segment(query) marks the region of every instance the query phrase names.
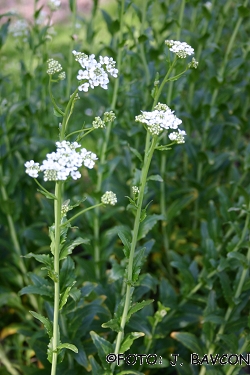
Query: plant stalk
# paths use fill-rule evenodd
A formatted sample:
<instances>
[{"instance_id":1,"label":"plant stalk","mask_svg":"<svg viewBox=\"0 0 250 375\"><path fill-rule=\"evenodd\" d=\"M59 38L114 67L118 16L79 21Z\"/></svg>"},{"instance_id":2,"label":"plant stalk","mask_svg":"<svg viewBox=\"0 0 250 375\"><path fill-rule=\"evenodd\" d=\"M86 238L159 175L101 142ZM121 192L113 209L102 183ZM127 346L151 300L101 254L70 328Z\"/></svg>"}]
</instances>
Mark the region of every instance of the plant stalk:
<instances>
[{"instance_id":1,"label":"plant stalk","mask_svg":"<svg viewBox=\"0 0 250 375\"><path fill-rule=\"evenodd\" d=\"M54 269L56 280L54 283L54 307L53 326L52 349L53 352L52 359L51 375L56 375L57 361L57 348L59 344L60 340L59 321L59 312L60 290L60 282L59 284L60 276L59 260L60 242L60 234L61 216L62 194L62 182L57 180L55 187L55 194L56 198L54 201L55 225L55 231L54 254Z\"/></svg>"}]
</instances>

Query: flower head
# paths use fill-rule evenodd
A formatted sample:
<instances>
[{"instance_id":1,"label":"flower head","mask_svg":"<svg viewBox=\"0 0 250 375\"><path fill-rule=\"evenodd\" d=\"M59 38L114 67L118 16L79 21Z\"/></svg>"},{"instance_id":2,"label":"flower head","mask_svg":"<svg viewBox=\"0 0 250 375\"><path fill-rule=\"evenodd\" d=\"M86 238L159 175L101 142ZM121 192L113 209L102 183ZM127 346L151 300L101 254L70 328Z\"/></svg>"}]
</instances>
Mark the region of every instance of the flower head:
<instances>
[{"instance_id":1,"label":"flower head","mask_svg":"<svg viewBox=\"0 0 250 375\"><path fill-rule=\"evenodd\" d=\"M153 135L158 135L165 129L177 129L178 127L182 122L181 120L174 115L174 111L171 111L171 110L168 106L164 104L159 103L154 107L154 111L150 112L146 112L142 111L142 115L136 116L135 120L142 123L146 124L148 127L149 132Z\"/></svg>"},{"instance_id":2,"label":"flower head","mask_svg":"<svg viewBox=\"0 0 250 375\"><path fill-rule=\"evenodd\" d=\"M186 132L183 130L178 129L178 132L174 132L168 135L169 139L172 141L176 141L177 144L180 144L185 143L184 135L186 135Z\"/></svg>"},{"instance_id":3,"label":"flower head","mask_svg":"<svg viewBox=\"0 0 250 375\"><path fill-rule=\"evenodd\" d=\"M165 43L169 48L170 51L174 53L180 58L184 58L188 55L193 55L194 53L194 49L185 42L176 41L170 40L166 40Z\"/></svg>"},{"instance_id":4,"label":"flower head","mask_svg":"<svg viewBox=\"0 0 250 375\"><path fill-rule=\"evenodd\" d=\"M116 117L113 111L109 111L111 112L105 112L102 120L99 116L95 117L94 121L92 123L93 128L105 128L107 122L113 122Z\"/></svg>"},{"instance_id":5,"label":"flower head","mask_svg":"<svg viewBox=\"0 0 250 375\"><path fill-rule=\"evenodd\" d=\"M48 66L47 73L50 75L61 72L63 69L61 65L58 61L51 58L47 60ZM61 75L63 73L62 71Z\"/></svg>"},{"instance_id":6,"label":"flower head","mask_svg":"<svg viewBox=\"0 0 250 375\"><path fill-rule=\"evenodd\" d=\"M70 175L74 180L79 179L81 175L78 169L83 165L90 169L94 167L95 161L98 157L93 153L83 148L78 153L75 149L82 147L76 142L61 141L63 142L56 142L57 150L51 153L46 156L47 159L43 161L41 165L40 165L32 160L25 163L26 173L33 178L37 178L39 172L43 172L44 176L44 181L51 181L66 180Z\"/></svg>"},{"instance_id":7,"label":"flower head","mask_svg":"<svg viewBox=\"0 0 250 375\"><path fill-rule=\"evenodd\" d=\"M197 63L199 62L194 59L196 58L192 58L192 60L188 65L189 68L193 68L196 69L197 68L199 63Z\"/></svg>"},{"instance_id":8,"label":"flower head","mask_svg":"<svg viewBox=\"0 0 250 375\"><path fill-rule=\"evenodd\" d=\"M80 92L81 91L87 92L90 88L94 89L94 87L100 86L104 89L108 88L109 79L108 74L114 77L117 77L118 71L115 67L115 62L113 59L106 56L104 57L100 56L98 63L94 54L89 55L89 56L84 53L73 51L71 52L75 55L75 59L81 66L83 68L78 71L77 79L82 82L78 88Z\"/></svg>"},{"instance_id":9,"label":"flower head","mask_svg":"<svg viewBox=\"0 0 250 375\"><path fill-rule=\"evenodd\" d=\"M111 191L107 191L101 198L101 202L104 204L116 205L115 204L117 203L117 199L116 194Z\"/></svg>"},{"instance_id":10,"label":"flower head","mask_svg":"<svg viewBox=\"0 0 250 375\"><path fill-rule=\"evenodd\" d=\"M132 186L132 193L135 195L139 194L139 187L137 186Z\"/></svg>"}]
</instances>

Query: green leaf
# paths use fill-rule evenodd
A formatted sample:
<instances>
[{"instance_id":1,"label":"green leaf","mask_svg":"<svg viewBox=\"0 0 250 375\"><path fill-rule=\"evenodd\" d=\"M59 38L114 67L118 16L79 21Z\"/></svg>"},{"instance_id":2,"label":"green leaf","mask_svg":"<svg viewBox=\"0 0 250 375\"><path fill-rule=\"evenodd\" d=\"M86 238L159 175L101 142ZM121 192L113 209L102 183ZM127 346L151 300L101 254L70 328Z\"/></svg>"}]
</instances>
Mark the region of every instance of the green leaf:
<instances>
[{"instance_id":1,"label":"green leaf","mask_svg":"<svg viewBox=\"0 0 250 375\"><path fill-rule=\"evenodd\" d=\"M142 221L139 228L138 239L139 240L145 237L147 234L154 226L159 220L164 220L164 216L162 215L158 215L154 214L152 215L148 215L143 222Z\"/></svg>"},{"instance_id":2,"label":"green leaf","mask_svg":"<svg viewBox=\"0 0 250 375\"><path fill-rule=\"evenodd\" d=\"M124 339L120 348L120 352L123 353L124 353L128 350L129 350L134 341L135 340L146 335L142 332L132 332L128 334L127 334Z\"/></svg>"},{"instance_id":3,"label":"green leaf","mask_svg":"<svg viewBox=\"0 0 250 375\"><path fill-rule=\"evenodd\" d=\"M131 243L129 241L127 237L127 230L122 230L124 229L120 228L117 233L124 246L124 253L126 258L129 258L130 251L131 247Z\"/></svg>"},{"instance_id":4,"label":"green leaf","mask_svg":"<svg viewBox=\"0 0 250 375\"><path fill-rule=\"evenodd\" d=\"M54 106L53 108L53 114L57 117L62 117L62 115Z\"/></svg>"},{"instance_id":5,"label":"green leaf","mask_svg":"<svg viewBox=\"0 0 250 375\"><path fill-rule=\"evenodd\" d=\"M134 148L132 147L128 144L128 146L130 150L139 160L141 163L143 160L141 154Z\"/></svg>"},{"instance_id":6,"label":"green leaf","mask_svg":"<svg viewBox=\"0 0 250 375\"><path fill-rule=\"evenodd\" d=\"M50 288L43 286L45 287L40 287L32 285L30 285L25 287L20 290L19 295L30 294L36 294L46 296L53 297L53 291L52 287Z\"/></svg>"},{"instance_id":7,"label":"green leaf","mask_svg":"<svg viewBox=\"0 0 250 375\"><path fill-rule=\"evenodd\" d=\"M91 354L88 358L91 365L92 373L92 375L103 375L104 373L104 371L92 355Z\"/></svg>"},{"instance_id":8,"label":"green leaf","mask_svg":"<svg viewBox=\"0 0 250 375\"><path fill-rule=\"evenodd\" d=\"M129 309L127 317L127 322L128 322L131 316L138 311L142 309L146 306L152 303L155 300L146 300L148 301L143 300L142 302L137 302Z\"/></svg>"},{"instance_id":9,"label":"green leaf","mask_svg":"<svg viewBox=\"0 0 250 375\"><path fill-rule=\"evenodd\" d=\"M165 151L171 150L172 148L167 145L160 145L156 147L156 150Z\"/></svg>"},{"instance_id":10,"label":"green leaf","mask_svg":"<svg viewBox=\"0 0 250 375\"><path fill-rule=\"evenodd\" d=\"M248 267L248 264L246 256L238 252L234 251L227 253L227 257L231 259L236 259L240 262L241 266L242 264L245 268Z\"/></svg>"},{"instance_id":11,"label":"green leaf","mask_svg":"<svg viewBox=\"0 0 250 375\"><path fill-rule=\"evenodd\" d=\"M49 229L49 236L51 240L50 248L51 250L51 252L54 256L55 242L55 229L54 225L52 226L50 226Z\"/></svg>"},{"instance_id":12,"label":"green leaf","mask_svg":"<svg viewBox=\"0 0 250 375\"><path fill-rule=\"evenodd\" d=\"M83 284L83 287L81 289L81 295L84 297L88 297L92 291L96 288L98 284L96 283L91 282L87 281L86 280Z\"/></svg>"},{"instance_id":13,"label":"green leaf","mask_svg":"<svg viewBox=\"0 0 250 375\"><path fill-rule=\"evenodd\" d=\"M149 176L147 180L151 180L156 181L163 182L163 180L161 176L159 175L152 175L150 176Z\"/></svg>"},{"instance_id":14,"label":"green leaf","mask_svg":"<svg viewBox=\"0 0 250 375\"><path fill-rule=\"evenodd\" d=\"M76 346L72 344L68 343L63 343L59 345L58 344L57 350L67 349L72 351L76 353L78 353L78 350Z\"/></svg>"},{"instance_id":15,"label":"green leaf","mask_svg":"<svg viewBox=\"0 0 250 375\"><path fill-rule=\"evenodd\" d=\"M171 221L173 217L174 217L179 214L181 210L187 206L193 201L197 198L197 193L195 189L193 189L190 193L190 194L184 196L177 199L171 204L170 205L167 211L166 218L167 221Z\"/></svg>"},{"instance_id":16,"label":"green leaf","mask_svg":"<svg viewBox=\"0 0 250 375\"><path fill-rule=\"evenodd\" d=\"M38 191L48 199L52 199L54 200L56 199L55 195L52 194L44 190L38 189L36 190Z\"/></svg>"},{"instance_id":17,"label":"green leaf","mask_svg":"<svg viewBox=\"0 0 250 375\"><path fill-rule=\"evenodd\" d=\"M103 368L107 371L110 367L111 366L107 363L106 358L107 355L114 352L114 349L110 342L109 342L102 337L97 334L93 331L91 331L90 334L95 346L97 349L99 357L102 363Z\"/></svg>"},{"instance_id":18,"label":"green leaf","mask_svg":"<svg viewBox=\"0 0 250 375\"><path fill-rule=\"evenodd\" d=\"M84 239L80 237L79 237L73 241L67 242L62 248L60 252L60 260L64 259L69 255L72 253L73 249L79 245L84 244L82 243L87 244L89 243L89 239Z\"/></svg>"},{"instance_id":19,"label":"green leaf","mask_svg":"<svg viewBox=\"0 0 250 375\"><path fill-rule=\"evenodd\" d=\"M45 264L47 268L51 270L53 267L53 260L51 256L46 254L38 254L30 253L26 255L23 257L28 258L34 258L39 262Z\"/></svg>"},{"instance_id":20,"label":"green leaf","mask_svg":"<svg viewBox=\"0 0 250 375\"><path fill-rule=\"evenodd\" d=\"M135 256L134 254L133 270L132 274L133 280L133 282L136 282L139 276L141 268L144 262L145 258L144 253L145 255L145 248L143 247L136 251Z\"/></svg>"},{"instance_id":21,"label":"green leaf","mask_svg":"<svg viewBox=\"0 0 250 375\"><path fill-rule=\"evenodd\" d=\"M120 323L120 319L116 318L112 319L107 322L102 324L102 327L105 328L110 328L112 330L117 332L117 333L121 331Z\"/></svg>"},{"instance_id":22,"label":"green leaf","mask_svg":"<svg viewBox=\"0 0 250 375\"><path fill-rule=\"evenodd\" d=\"M53 332L53 327L51 321L49 321L49 319L33 311L29 311L31 314L43 324L46 330L49 337L50 338L52 338Z\"/></svg>"},{"instance_id":23,"label":"green leaf","mask_svg":"<svg viewBox=\"0 0 250 375\"><path fill-rule=\"evenodd\" d=\"M59 310L63 309L62 308L66 303L70 294L71 289L72 287L76 282L77 281L75 281L72 286L71 286L67 287L63 294L60 297Z\"/></svg>"},{"instance_id":24,"label":"green leaf","mask_svg":"<svg viewBox=\"0 0 250 375\"><path fill-rule=\"evenodd\" d=\"M242 5L238 6L239 17L240 16L242 18L249 17L250 15L250 11L249 7Z\"/></svg>"},{"instance_id":25,"label":"green leaf","mask_svg":"<svg viewBox=\"0 0 250 375\"><path fill-rule=\"evenodd\" d=\"M170 335L172 338L178 341L183 345L189 349L192 353L196 353L200 356L202 356L203 355L201 351L202 346L201 345L195 335L192 334L187 332L172 332Z\"/></svg>"},{"instance_id":26,"label":"green leaf","mask_svg":"<svg viewBox=\"0 0 250 375\"><path fill-rule=\"evenodd\" d=\"M232 297L233 295L232 290L230 285L230 281L229 277L226 272L223 271L218 274L222 288L223 294L225 299L229 305L230 306L232 306Z\"/></svg>"}]
</instances>

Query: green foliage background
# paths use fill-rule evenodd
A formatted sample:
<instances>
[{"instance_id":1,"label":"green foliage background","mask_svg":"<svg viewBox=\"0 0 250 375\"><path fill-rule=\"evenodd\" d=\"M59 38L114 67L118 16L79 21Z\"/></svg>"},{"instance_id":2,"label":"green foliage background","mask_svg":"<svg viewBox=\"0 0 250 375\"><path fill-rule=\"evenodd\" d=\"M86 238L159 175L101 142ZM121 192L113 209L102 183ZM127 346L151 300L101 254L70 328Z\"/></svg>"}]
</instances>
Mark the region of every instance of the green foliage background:
<instances>
[{"instance_id":1,"label":"green foliage background","mask_svg":"<svg viewBox=\"0 0 250 375\"><path fill-rule=\"evenodd\" d=\"M69 19L67 28L55 24L56 35L51 40L47 38L48 27L34 23L41 12L39 5L30 24L27 42L18 41L9 34L9 25L15 18L11 14L1 15L0 43L1 52L0 93L0 224L0 375L37 374L46 375L50 372L46 354L48 341L43 325L30 314L31 309L52 319L51 293L19 294L20 290L28 285L44 285L46 273L34 258L22 257L31 252L37 255L50 252L48 228L53 222L53 204L37 191L37 185L25 174L24 161L29 160L41 161L52 150L58 135L58 118L54 115L47 88L46 60L51 57L58 59L71 79L71 93L75 90L77 67L70 59L71 50L111 56L116 60L118 49L122 51L115 125L112 129L102 191L113 190L119 199L116 207L103 210L101 217L101 232L99 245L101 249L100 278L96 277L94 261L94 240L95 210L78 219L70 238L82 237L91 240L74 248L72 256L63 262L65 286L71 272L82 295L71 294L61 319L63 337L78 346L79 353L67 352L58 369L59 375L84 374L109 374L105 356L113 350L114 332L103 324L118 314L125 265L122 242L117 233L130 233L133 221L126 196L131 196L131 186L137 183L141 164L134 149L143 154L145 131L134 119L142 110L150 110L152 105L151 93L158 72L160 80L166 72L167 48L163 42L168 39L185 41L194 48L199 65L197 70L189 70L185 76L167 86L159 101L168 104L182 120L187 134L185 145L175 146L163 156L161 152L156 153L151 168L145 202L153 201L148 208L148 216L141 226L140 241L146 248L146 256L133 297L135 302L155 300L131 316L125 332L141 332L145 335L130 340L129 353L155 353L162 358L162 365L124 366L115 373L131 374L136 371L146 374L248 374L247 366L196 366L190 364L190 353L207 354L237 353L246 355L249 351L249 265L250 259L249 236L249 166L249 69L250 47L249 2L225 0L208 2L200 1L137 0L125 2L124 25L120 30L120 0L102 6L95 0L91 15ZM71 122L73 132L110 107L114 85L112 81L108 91L97 89L81 95ZM81 207L89 207L99 195L95 191L97 170L83 172L79 183L67 182L65 196L74 203L87 196ZM98 154L106 131L101 129L91 134L85 147ZM66 104L68 79L54 86L54 94L60 106ZM173 353L179 353L178 365L173 367L169 362ZM45 187L49 190L54 187L48 183ZM46 281L47 290L53 287Z\"/></svg>"}]
</instances>

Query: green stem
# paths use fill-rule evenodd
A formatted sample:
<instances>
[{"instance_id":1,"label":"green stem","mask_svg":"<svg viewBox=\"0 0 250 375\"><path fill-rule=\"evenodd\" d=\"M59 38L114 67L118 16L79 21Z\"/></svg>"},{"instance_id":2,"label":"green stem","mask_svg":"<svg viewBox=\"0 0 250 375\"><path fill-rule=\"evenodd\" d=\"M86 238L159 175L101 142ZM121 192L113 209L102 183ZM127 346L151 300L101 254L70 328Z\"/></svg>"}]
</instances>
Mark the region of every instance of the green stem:
<instances>
[{"instance_id":1,"label":"green stem","mask_svg":"<svg viewBox=\"0 0 250 375\"><path fill-rule=\"evenodd\" d=\"M141 216L144 193L149 169L152 158L158 139L158 137L154 137L151 144L145 149L144 162L141 175L140 184L140 189L137 204L137 210L132 234L133 234L128 264L128 268L127 283L125 299L124 307L120 327L120 332L118 333L116 341L115 354L118 354L120 349L121 344L124 334L124 329L126 324L128 312L131 304L131 299L133 279L133 272L134 256L137 242ZM148 132L147 137L148 139Z\"/></svg>"},{"instance_id":2,"label":"green stem","mask_svg":"<svg viewBox=\"0 0 250 375\"><path fill-rule=\"evenodd\" d=\"M57 348L59 344L60 340L59 321L59 312L60 290L60 282L59 284L60 276L59 260L60 240L60 234L61 216L62 194L62 182L56 182L55 189L55 195L57 199L54 202L55 226L55 234L54 257L54 270L56 277L56 281L54 281L54 309L53 326L52 349L53 353L52 358L51 375L56 375L57 361Z\"/></svg>"}]
</instances>

